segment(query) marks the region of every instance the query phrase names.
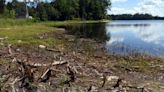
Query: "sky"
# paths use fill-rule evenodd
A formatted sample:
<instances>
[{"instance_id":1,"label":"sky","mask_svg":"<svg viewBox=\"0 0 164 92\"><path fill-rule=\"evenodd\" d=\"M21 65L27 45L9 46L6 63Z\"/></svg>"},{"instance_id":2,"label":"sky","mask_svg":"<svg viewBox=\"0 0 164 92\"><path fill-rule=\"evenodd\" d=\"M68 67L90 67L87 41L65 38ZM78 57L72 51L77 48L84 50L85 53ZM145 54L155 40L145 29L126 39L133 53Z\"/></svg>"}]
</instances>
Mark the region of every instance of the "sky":
<instances>
[{"instance_id":1,"label":"sky","mask_svg":"<svg viewBox=\"0 0 164 92\"><path fill-rule=\"evenodd\" d=\"M112 4L111 10L108 10L108 14L128 14L143 13L147 13L151 14L155 16L164 16L164 0L111 0Z\"/></svg>"}]
</instances>

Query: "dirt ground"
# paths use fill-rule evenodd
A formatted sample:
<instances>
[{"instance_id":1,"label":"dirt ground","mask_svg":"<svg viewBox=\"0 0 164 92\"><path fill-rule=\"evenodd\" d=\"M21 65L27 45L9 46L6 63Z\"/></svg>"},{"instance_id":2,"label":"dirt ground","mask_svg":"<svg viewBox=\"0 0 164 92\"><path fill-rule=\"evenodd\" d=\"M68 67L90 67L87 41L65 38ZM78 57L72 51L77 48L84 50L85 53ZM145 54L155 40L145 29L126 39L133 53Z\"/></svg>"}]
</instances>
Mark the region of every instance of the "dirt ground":
<instances>
[{"instance_id":1,"label":"dirt ground","mask_svg":"<svg viewBox=\"0 0 164 92\"><path fill-rule=\"evenodd\" d=\"M38 36L42 39L49 37L53 37L56 39L62 40L62 43L53 45L48 47L43 45L3 45L3 43L0 47L0 92L164 92L164 60L159 58L147 56L120 56L108 55L105 50L103 43L99 43L91 39L87 39L83 38L76 39L73 35L69 35L64 31L59 31L61 32L45 33Z\"/></svg>"}]
</instances>

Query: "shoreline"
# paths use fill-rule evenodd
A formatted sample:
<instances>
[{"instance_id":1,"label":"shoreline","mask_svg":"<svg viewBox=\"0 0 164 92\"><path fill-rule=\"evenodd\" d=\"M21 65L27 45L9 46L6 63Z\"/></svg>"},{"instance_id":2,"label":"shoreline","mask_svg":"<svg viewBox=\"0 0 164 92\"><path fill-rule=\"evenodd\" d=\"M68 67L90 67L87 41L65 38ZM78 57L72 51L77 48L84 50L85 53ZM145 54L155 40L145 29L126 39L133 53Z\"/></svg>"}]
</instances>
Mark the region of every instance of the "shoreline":
<instances>
[{"instance_id":1,"label":"shoreline","mask_svg":"<svg viewBox=\"0 0 164 92\"><path fill-rule=\"evenodd\" d=\"M118 56L108 55L104 50L103 44L97 42L92 39L81 38L77 39L74 35L70 35L66 33L63 29L53 28L47 32L43 32L34 36L36 43L30 45L24 44L20 44L2 45L0 49L0 81L2 81L0 84L0 89L3 91L8 91L12 90L12 86L8 83L13 83L14 87L20 91L24 89L29 91L31 90L35 91L38 90L42 92L46 92L46 90L60 92L64 89L66 90L78 92L77 90L84 92L89 90L94 91L107 92L105 91L111 92L115 90L121 91L122 90L126 90L131 92L135 91L138 92L142 92L142 90L149 90L155 92L160 92L160 90L164 91L163 86L164 88L164 78L161 76L164 76L163 71L164 60L155 58L137 56L131 57L124 57ZM16 79L20 79L20 80L14 83ZM24 87L20 87L19 85L20 84ZM47 28L42 27L46 30ZM22 85L27 84L29 85Z\"/></svg>"}]
</instances>

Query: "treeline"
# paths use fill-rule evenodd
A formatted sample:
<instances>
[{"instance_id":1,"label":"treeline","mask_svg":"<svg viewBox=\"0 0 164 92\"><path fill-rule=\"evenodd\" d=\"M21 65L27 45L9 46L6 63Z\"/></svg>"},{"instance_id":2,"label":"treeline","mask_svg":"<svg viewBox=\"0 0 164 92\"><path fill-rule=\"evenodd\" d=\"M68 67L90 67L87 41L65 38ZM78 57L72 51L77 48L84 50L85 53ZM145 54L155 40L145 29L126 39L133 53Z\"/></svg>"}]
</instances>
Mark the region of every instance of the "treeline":
<instances>
[{"instance_id":1,"label":"treeline","mask_svg":"<svg viewBox=\"0 0 164 92\"><path fill-rule=\"evenodd\" d=\"M164 17L154 16L153 16L149 14L137 14L139 13L132 15L133 14L128 14L114 15L109 15L112 19L113 20L154 20L152 19L159 20L164 19Z\"/></svg>"},{"instance_id":2,"label":"treeline","mask_svg":"<svg viewBox=\"0 0 164 92\"><path fill-rule=\"evenodd\" d=\"M110 8L111 4L110 0L54 0L50 2L48 0L43 2L39 0L33 0L33 2L29 2L23 1L25 2L20 2L16 0L12 0L11 2L7 2L7 4L5 0L0 0L0 16L3 17L16 18L27 17L31 16L36 19L44 21L47 20L70 20L75 19L94 20L98 20L103 19L107 17L107 8Z\"/></svg>"}]
</instances>

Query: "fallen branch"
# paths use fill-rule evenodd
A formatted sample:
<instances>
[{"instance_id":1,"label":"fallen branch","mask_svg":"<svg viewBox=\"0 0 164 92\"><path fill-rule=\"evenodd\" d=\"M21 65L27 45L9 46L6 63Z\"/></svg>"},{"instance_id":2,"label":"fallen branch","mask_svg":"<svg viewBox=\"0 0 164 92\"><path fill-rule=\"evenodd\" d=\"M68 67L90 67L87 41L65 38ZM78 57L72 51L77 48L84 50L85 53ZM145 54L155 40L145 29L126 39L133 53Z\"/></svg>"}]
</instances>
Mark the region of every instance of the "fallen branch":
<instances>
[{"instance_id":1,"label":"fallen branch","mask_svg":"<svg viewBox=\"0 0 164 92\"><path fill-rule=\"evenodd\" d=\"M22 78L20 79L16 78L12 83L10 83L12 90L12 92L16 92L15 85L14 87L15 83L16 83L22 80Z\"/></svg>"},{"instance_id":2,"label":"fallen branch","mask_svg":"<svg viewBox=\"0 0 164 92\"><path fill-rule=\"evenodd\" d=\"M141 92L146 92L144 90L146 89L143 87L139 87L128 85L126 86L122 86L126 88L129 87L127 88L137 89L141 89L143 91Z\"/></svg>"},{"instance_id":3,"label":"fallen branch","mask_svg":"<svg viewBox=\"0 0 164 92\"><path fill-rule=\"evenodd\" d=\"M51 70L49 69L47 69L45 73L42 73L44 74L40 77L43 78L44 78L46 74Z\"/></svg>"},{"instance_id":4,"label":"fallen branch","mask_svg":"<svg viewBox=\"0 0 164 92\"><path fill-rule=\"evenodd\" d=\"M47 51L58 52L60 53L62 51L58 50L49 48L46 48Z\"/></svg>"},{"instance_id":5,"label":"fallen branch","mask_svg":"<svg viewBox=\"0 0 164 92\"><path fill-rule=\"evenodd\" d=\"M40 78L41 82L45 82L49 79L51 75L51 70L52 72L51 68L52 66L59 65L67 64L67 62L65 61L55 61L52 63L44 66L48 66L48 69L44 72Z\"/></svg>"},{"instance_id":6,"label":"fallen branch","mask_svg":"<svg viewBox=\"0 0 164 92\"><path fill-rule=\"evenodd\" d=\"M103 88L105 86L107 79L105 75L103 75L103 82L101 88Z\"/></svg>"},{"instance_id":7,"label":"fallen branch","mask_svg":"<svg viewBox=\"0 0 164 92\"><path fill-rule=\"evenodd\" d=\"M113 87L116 88L122 86L121 84L123 80L122 79L118 79L117 82Z\"/></svg>"},{"instance_id":8,"label":"fallen branch","mask_svg":"<svg viewBox=\"0 0 164 92\"><path fill-rule=\"evenodd\" d=\"M34 63L30 62L32 63L28 62L25 62L24 64L31 67L43 67L52 66L63 65L69 63L66 61L54 61L53 63L45 64L38 63ZM18 64L19 63L22 62L17 60ZM14 58L13 61L16 61Z\"/></svg>"},{"instance_id":9,"label":"fallen branch","mask_svg":"<svg viewBox=\"0 0 164 92\"><path fill-rule=\"evenodd\" d=\"M11 44L9 44L8 47L8 52L11 56L13 54L11 48Z\"/></svg>"},{"instance_id":10,"label":"fallen branch","mask_svg":"<svg viewBox=\"0 0 164 92\"><path fill-rule=\"evenodd\" d=\"M51 69L49 67L43 74L40 78L41 83L42 82L46 82L48 79L49 81L49 79L51 75Z\"/></svg>"}]
</instances>

